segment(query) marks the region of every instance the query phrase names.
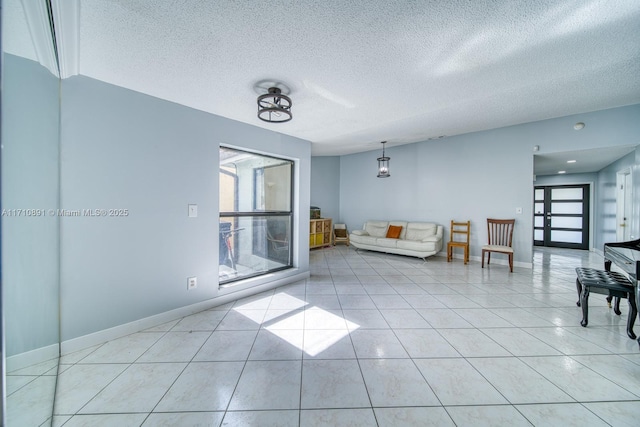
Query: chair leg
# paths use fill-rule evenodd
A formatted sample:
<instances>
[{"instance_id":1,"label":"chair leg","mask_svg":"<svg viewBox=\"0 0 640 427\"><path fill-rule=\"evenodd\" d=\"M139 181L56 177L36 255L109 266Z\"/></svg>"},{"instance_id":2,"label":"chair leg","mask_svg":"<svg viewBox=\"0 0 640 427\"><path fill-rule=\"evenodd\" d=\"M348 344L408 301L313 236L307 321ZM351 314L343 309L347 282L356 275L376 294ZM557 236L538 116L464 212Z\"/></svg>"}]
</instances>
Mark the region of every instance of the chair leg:
<instances>
[{"instance_id":1,"label":"chair leg","mask_svg":"<svg viewBox=\"0 0 640 427\"><path fill-rule=\"evenodd\" d=\"M580 298L581 306L583 314L583 318L581 322L581 326L586 327L588 324L588 306L589 290L588 286L584 286L582 290L581 296Z\"/></svg>"},{"instance_id":2,"label":"chair leg","mask_svg":"<svg viewBox=\"0 0 640 427\"><path fill-rule=\"evenodd\" d=\"M487 251L483 250L482 251L482 258L481 267L484 268L484 264L485 252Z\"/></svg>"},{"instance_id":3,"label":"chair leg","mask_svg":"<svg viewBox=\"0 0 640 427\"><path fill-rule=\"evenodd\" d=\"M468 264L469 258L469 248L470 247L466 246L464 248L464 264Z\"/></svg>"},{"instance_id":4,"label":"chair leg","mask_svg":"<svg viewBox=\"0 0 640 427\"><path fill-rule=\"evenodd\" d=\"M578 294L578 300L576 303L576 304L579 308L581 305L580 299L581 297L582 290L582 286L579 279L577 277L576 282L576 286Z\"/></svg>"},{"instance_id":5,"label":"chair leg","mask_svg":"<svg viewBox=\"0 0 640 427\"><path fill-rule=\"evenodd\" d=\"M632 339L636 339L636 336L633 330L633 328L638 311L634 293L630 292L628 293L629 311L627 323L627 335ZM619 298L617 298L618 302L619 304Z\"/></svg>"},{"instance_id":6,"label":"chair leg","mask_svg":"<svg viewBox=\"0 0 640 427\"><path fill-rule=\"evenodd\" d=\"M447 248L447 262L450 262L452 258L452 248L453 247L449 246Z\"/></svg>"},{"instance_id":7,"label":"chair leg","mask_svg":"<svg viewBox=\"0 0 640 427\"><path fill-rule=\"evenodd\" d=\"M513 254L509 254L509 260L510 272L513 272Z\"/></svg>"}]
</instances>

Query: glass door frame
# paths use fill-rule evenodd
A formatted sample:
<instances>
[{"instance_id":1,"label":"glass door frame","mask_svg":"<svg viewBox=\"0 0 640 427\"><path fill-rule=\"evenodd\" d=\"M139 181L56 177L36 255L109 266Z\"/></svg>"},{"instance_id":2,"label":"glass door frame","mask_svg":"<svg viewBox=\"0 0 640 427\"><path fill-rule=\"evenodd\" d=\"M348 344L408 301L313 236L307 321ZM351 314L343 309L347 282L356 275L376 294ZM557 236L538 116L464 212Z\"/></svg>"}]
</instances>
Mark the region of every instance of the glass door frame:
<instances>
[{"instance_id":1,"label":"glass door frame","mask_svg":"<svg viewBox=\"0 0 640 427\"><path fill-rule=\"evenodd\" d=\"M590 184L567 184L565 185L547 185L534 186L534 246L558 247L563 248L589 250L590 226ZM560 199L552 200L552 191L555 189L568 189L571 188L582 188L583 195L582 199ZM567 231L571 232L582 231L582 243L574 243L562 241L556 241L552 240L552 231ZM568 213L552 213L552 203L582 203L582 214ZM562 227L552 227L552 218L578 218L580 216L582 220L582 228ZM537 190L543 190L543 200L536 197ZM536 239L536 232L542 231L543 235L543 240ZM543 210L536 209L542 202Z\"/></svg>"}]
</instances>

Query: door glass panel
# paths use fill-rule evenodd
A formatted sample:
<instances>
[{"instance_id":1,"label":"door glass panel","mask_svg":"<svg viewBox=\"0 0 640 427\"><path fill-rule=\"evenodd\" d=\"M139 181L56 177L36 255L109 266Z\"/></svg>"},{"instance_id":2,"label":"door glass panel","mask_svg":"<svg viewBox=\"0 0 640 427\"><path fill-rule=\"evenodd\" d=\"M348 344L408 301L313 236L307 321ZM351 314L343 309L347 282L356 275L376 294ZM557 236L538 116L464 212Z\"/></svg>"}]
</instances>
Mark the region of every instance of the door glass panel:
<instances>
[{"instance_id":1,"label":"door glass panel","mask_svg":"<svg viewBox=\"0 0 640 427\"><path fill-rule=\"evenodd\" d=\"M569 228L582 229L582 217L552 217L551 222L551 228Z\"/></svg>"},{"instance_id":2,"label":"door glass panel","mask_svg":"<svg viewBox=\"0 0 640 427\"><path fill-rule=\"evenodd\" d=\"M544 217L542 216L535 216L534 219L534 226L537 227L543 227L544 225Z\"/></svg>"},{"instance_id":3,"label":"door glass panel","mask_svg":"<svg viewBox=\"0 0 640 427\"><path fill-rule=\"evenodd\" d=\"M534 240L538 240L541 241L544 239L544 235L543 230L534 230Z\"/></svg>"},{"instance_id":4,"label":"door glass panel","mask_svg":"<svg viewBox=\"0 0 640 427\"><path fill-rule=\"evenodd\" d=\"M538 201L540 200L544 200L544 189L540 188L541 189L535 189L534 196L534 200Z\"/></svg>"},{"instance_id":5,"label":"door glass panel","mask_svg":"<svg viewBox=\"0 0 640 427\"><path fill-rule=\"evenodd\" d=\"M551 203L551 214L582 214L582 206L583 206L581 202L574 203Z\"/></svg>"},{"instance_id":6,"label":"door glass panel","mask_svg":"<svg viewBox=\"0 0 640 427\"><path fill-rule=\"evenodd\" d=\"M551 240L555 242L560 242L573 243L582 244L582 231L571 231L551 230Z\"/></svg>"},{"instance_id":7,"label":"door glass panel","mask_svg":"<svg viewBox=\"0 0 640 427\"><path fill-rule=\"evenodd\" d=\"M535 203L534 207L535 211L535 213L540 214L542 214L544 211L544 203Z\"/></svg>"},{"instance_id":8,"label":"door glass panel","mask_svg":"<svg viewBox=\"0 0 640 427\"><path fill-rule=\"evenodd\" d=\"M583 188L553 188L551 191L551 200L581 200L583 196Z\"/></svg>"}]
</instances>

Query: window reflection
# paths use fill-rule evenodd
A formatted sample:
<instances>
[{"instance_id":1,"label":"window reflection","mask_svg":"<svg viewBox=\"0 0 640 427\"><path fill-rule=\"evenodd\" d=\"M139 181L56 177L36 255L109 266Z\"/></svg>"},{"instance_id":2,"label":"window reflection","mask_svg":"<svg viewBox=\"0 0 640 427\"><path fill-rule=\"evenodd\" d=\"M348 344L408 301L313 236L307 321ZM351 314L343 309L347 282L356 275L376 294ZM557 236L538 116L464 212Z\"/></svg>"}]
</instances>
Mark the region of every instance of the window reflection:
<instances>
[{"instance_id":1,"label":"window reflection","mask_svg":"<svg viewBox=\"0 0 640 427\"><path fill-rule=\"evenodd\" d=\"M220 147L220 182L219 279L221 285L228 286L238 280L292 267L292 213L293 161L228 148Z\"/></svg>"}]
</instances>

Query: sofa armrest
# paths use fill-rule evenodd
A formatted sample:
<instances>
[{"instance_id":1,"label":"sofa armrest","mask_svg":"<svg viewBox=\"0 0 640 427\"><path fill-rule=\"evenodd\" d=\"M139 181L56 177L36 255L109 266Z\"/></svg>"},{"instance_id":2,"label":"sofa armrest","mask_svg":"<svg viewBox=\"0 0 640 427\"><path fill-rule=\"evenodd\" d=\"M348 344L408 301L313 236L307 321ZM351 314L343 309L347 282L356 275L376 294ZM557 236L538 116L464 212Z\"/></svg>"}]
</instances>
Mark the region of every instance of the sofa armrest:
<instances>
[{"instance_id":1,"label":"sofa armrest","mask_svg":"<svg viewBox=\"0 0 640 427\"><path fill-rule=\"evenodd\" d=\"M367 236L370 234L367 231L363 230L355 230L350 233L352 234L360 236Z\"/></svg>"}]
</instances>

